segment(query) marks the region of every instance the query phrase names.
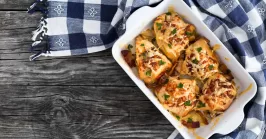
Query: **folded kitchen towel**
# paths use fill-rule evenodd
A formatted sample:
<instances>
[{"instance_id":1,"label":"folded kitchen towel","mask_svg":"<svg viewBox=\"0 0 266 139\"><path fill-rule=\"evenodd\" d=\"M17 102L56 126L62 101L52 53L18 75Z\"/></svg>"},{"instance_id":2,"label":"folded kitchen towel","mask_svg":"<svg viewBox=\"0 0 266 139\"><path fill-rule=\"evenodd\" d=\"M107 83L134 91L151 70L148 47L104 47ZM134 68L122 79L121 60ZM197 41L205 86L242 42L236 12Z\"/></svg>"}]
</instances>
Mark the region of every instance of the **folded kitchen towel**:
<instances>
[{"instance_id":1,"label":"folded kitchen towel","mask_svg":"<svg viewBox=\"0 0 266 139\"><path fill-rule=\"evenodd\" d=\"M261 0L184 0L192 10L215 34L251 75L256 81L258 88L256 96L246 105L244 110L245 114L245 118L241 125L233 132L227 135L215 135L210 138L217 139L217 138L226 139L266 139L265 130L265 115L266 85L266 32L265 28L266 26L266 2ZM168 139L182 139L183 137L176 130Z\"/></svg>"},{"instance_id":2,"label":"folded kitchen towel","mask_svg":"<svg viewBox=\"0 0 266 139\"><path fill-rule=\"evenodd\" d=\"M158 3L160 0L37 0L28 10L29 13L33 13L36 11L40 11L43 13L43 17L40 22L38 29L34 31L32 39L34 42L31 48L36 54L30 57L30 60L33 60L40 56L65 56L86 54L101 51L111 47L116 39L125 32L125 23L130 14L139 7Z\"/></svg>"},{"instance_id":3,"label":"folded kitchen towel","mask_svg":"<svg viewBox=\"0 0 266 139\"><path fill-rule=\"evenodd\" d=\"M33 32L33 38L32 50L37 53L29 58L33 60L40 56L65 56L85 54L104 50L111 47L116 39L125 32L125 24L127 19L133 11L142 6L158 3L161 0L37 0L29 9L29 13L33 13L40 10L44 15L37 30ZM240 139L259 139L266 138L264 134L265 130L265 111L266 89L266 60L265 56L266 48L266 32L265 28L266 20L266 2L261 0L184 0L191 8L194 13L198 15L216 35L239 61L243 66L252 76L255 80L258 86L258 92L251 102L249 102L245 108L245 118L241 125L234 131L227 135L215 135L211 138ZM176 130L169 138L179 139L183 138Z\"/></svg>"}]
</instances>

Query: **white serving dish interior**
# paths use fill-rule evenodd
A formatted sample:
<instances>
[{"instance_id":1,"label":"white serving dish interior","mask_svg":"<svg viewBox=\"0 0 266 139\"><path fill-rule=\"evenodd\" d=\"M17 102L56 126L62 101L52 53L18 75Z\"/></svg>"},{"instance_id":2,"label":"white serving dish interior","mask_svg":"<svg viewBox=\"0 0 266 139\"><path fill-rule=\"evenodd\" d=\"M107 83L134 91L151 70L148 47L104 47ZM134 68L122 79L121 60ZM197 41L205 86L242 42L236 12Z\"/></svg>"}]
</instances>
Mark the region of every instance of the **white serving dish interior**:
<instances>
[{"instance_id":1,"label":"white serving dish interior","mask_svg":"<svg viewBox=\"0 0 266 139\"><path fill-rule=\"evenodd\" d=\"M128 20L126 26L126 31L124 35L120 37L114 45L112 51L114 58L129 76L143 92L150 100L162 113L181 134L184 138L188 139L192 138L196 138L195 134L186 128L173 116L162 106L156 97L150 89L146 87L142 80L139 79L136 70L130 68L124 60L121 54L121 50L126 49L128 43L134 44L134 38L138 35L144 30L150 27L156 17L168 11L169 6L174 7L174 10L180 15L184 17L186 21L195 25L199 34L209 39L212 47L214 44L218 44L222 47L216 51L220 59L231 71L235 79L236 86L239 87L239 92L246 89L252 83L252 88L248 92L244 94L239 96L232 104L226 112L220 116L218 122L214 127L214 120L206 126L196 129L194 133L199 136L203 138L208 138L212 135L216 133L223 134L227 134L231 132L235 129L240 125L244 118L244 114L243 110L245 105L253 98L257 90L256 84L253 78L249 75L235 58L220 41L212 32L196 15L192 13L191 9L181 0L165 0L156 7L150 7L146 6L141 8L133 13ZM225 61L225 58L230 59Z\"/></svg>"}]
</instances>

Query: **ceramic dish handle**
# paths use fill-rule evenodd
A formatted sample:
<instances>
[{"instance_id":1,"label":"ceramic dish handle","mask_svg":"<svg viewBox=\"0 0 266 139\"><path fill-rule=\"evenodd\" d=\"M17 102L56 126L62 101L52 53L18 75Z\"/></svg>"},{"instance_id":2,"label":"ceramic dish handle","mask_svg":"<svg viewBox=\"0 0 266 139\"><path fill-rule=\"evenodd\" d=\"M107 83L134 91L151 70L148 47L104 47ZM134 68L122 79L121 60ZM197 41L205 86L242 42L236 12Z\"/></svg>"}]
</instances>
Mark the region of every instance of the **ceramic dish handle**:
<instances>
[{"instance_id":1,"label":"ceramic dish handle","mask_svg":"<svg viewBox=\"0 0 266 139\"><path fill-rule=\"evenodd\" d=\"M141 8L134 12L128 19L126 23L126 29L133 29L131 28L135 27L136 21L134 20L138 19L137 23L138 22L141 22L145 20L146 19L148 19L145 17L150 15L150 12L152 8L147 6L145 6Z\"/></svg>"}]
</instances>

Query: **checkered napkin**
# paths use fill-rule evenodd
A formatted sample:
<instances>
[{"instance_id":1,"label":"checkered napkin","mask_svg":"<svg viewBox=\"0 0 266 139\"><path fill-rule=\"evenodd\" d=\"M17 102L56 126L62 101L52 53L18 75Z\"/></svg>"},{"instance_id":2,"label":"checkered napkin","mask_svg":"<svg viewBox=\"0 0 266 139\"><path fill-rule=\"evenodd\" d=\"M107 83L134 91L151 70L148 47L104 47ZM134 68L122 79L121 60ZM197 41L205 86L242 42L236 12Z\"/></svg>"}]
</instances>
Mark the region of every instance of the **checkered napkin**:
<instances>
[{"instance_id":1,"label":"checkered napkin","mask_svg":"<svg viewBox=\"0 0 266 139\"><path fill-rule=\"evenodd\" d=\"M238 60L242 65L251 75L255 80L258 87L258 91L255 97L246 105L244 110L245 114L245 118L241 125L236 130L229 134L224 136L222 135L215 135L211 137L215 139L219 138L228 139L266 139L265 130L265 115L266 85L266 33L266 2L261 0L184 0L191 8L194 13L199 16ZM171 139L173 138L178 139L184 138L175 130L174 133L168 138Z\"/></svg>"},{"instance_id":2,"label":"checkered napkin","mask_svg":"<svg viewBox=\"0 0 266 139\"><path fill-rule=\"evenodd\" d=\"M32 40L34 41L31 48L36 54L30 57L30 60L33 60L40 56L63 56L78 55L96 52L112 47L115 40L125 32L125 23L130 14L139 7L157 3L162 0L37 0L28 10L29 13L33 13L36 11L41 11L44 15L37 30L33 32Z\"/></svg>"}]
</instances>

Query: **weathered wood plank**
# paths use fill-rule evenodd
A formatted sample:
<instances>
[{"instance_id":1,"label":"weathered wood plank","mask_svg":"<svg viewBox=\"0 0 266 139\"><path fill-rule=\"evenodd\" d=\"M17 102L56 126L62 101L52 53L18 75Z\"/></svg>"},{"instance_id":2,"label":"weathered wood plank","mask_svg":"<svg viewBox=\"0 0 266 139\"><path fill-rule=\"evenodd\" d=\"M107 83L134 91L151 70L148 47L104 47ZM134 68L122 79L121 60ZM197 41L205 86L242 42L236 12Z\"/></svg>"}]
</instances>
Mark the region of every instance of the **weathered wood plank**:
<instances>
[{"instance_id":1,"label":"weathered wood plank","mask_svg":"<svg viewBox=\"0 0 266 139\"><path fill-rule=\"evenodd\" d=\"M78 121L68 121L71 119L64 119L59 113L56 118L48 122L44 120L45 116L36 115L32 116L9 116L8 119L2 119L0 116L0 121L2 124L0 127L1 132L0 134L0 138L22 138L37 139L41 138L58 139L84 139L93 138L97 139L102 138L111 138L115 139L122 138L152 138L164 139L168 137L174 129L171 125L163 124L159 124L158 121L161 121L157 115L153 116L144 116L136 117L118 116L96 115L73 115L80 118Z\"/></svg>"},{"instance_id":2,"label":"weathered wood plank","mask_svg":"<svg viewBox=\"0 0 266 139\"><path fill-rule=\"evenodd\" d=\"M1 79L0 81L0 85L16 84L17 85L80 85L88 85L121 86L136 86L131 80L125 73L118 65L113 58L109 54L109 56L90 57L90 56L82 58L75 58L71 57L63 59L44 60L40 61L31 62L27 61L9 60L0 60L0 75Z\"/></svg>"},{"instance_id":3,"label":"weathered wood plank","mask_svg":"<svg viewBox=\"0 0 266 139\"><path fill-rule=\"evenodd\" d=\"M0 59L12 59L11 57L18 59L25 58L29 56L29 48L32 42L31 41L32 31L36 29L41 16L40 14L29 15L25 12L17 11L0 11L0 54L1 58ZM11 53L15 53L17 55L7 55ZM22 54L21 56L17 56L18 54ZM28 52L28 55L23 54Z\"/></svg>"},{"instance_id":4,"label":"weathered wood plank","mask_svg":"<svg viewBox=\"0 0 266 139\"><path fill-rule=\"evenodd\" d=\"M24 28L25 29L36 28L39 23L40 17L41 19L41 14L38 13L34 14L31 15L26 12L22 11L0 11L0 30L14 30L15 33L16 29L20 29Z\"/></svg>"},{"instance_id":5,"label":"weathered wood plank","mask_svg":"<svg viewBox=\"0 0 266 139\"><path fill-rule=\"evenodd\" d=\"M0 10L27 10L27 8L36 0L0 0Z\"/></svg>"},{"instance_id":6,"label":"weathered wood plank","mask_svg":"<svg viewBox=\"0 0 266 139\"><path fill-rule=\"evenodd\" d=\"M1 89L0 94L0 138L5 138L9 137L16 138L67 138L155 138L166 138L172 132L173 127L147 99L140 91L135 92L135 89L131 87L100 87L78 86L63 87L61 86L52 86L48 87L44 86L0 86Z\"/></svg>"},{"instance_id":7,"label":"weathered wood plank","mask_svg":"<svg viewBox=\"0 0 266 139\"><path fill-rule=\"evenodd\" d=\"M65 106L71 109L73 108L78 109L83 109L88 111L92 114L99 115L121 115L126 116L130 115L135 116L141 114L152 114L161 115L160 113L146 97L137 87L104 87L82 86L19 86L1 86L0 95L0 115L28 115L29 113L34 114L46 114L46 112L50 113L53 108L57 106ZM4 110L12 107L13 111L6 111Z\"/></svg>"}]
</instances>

